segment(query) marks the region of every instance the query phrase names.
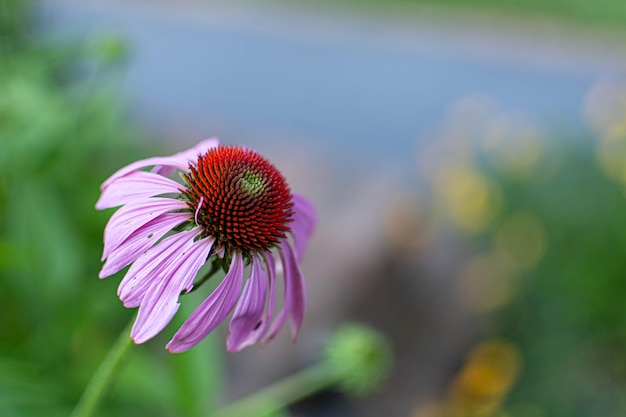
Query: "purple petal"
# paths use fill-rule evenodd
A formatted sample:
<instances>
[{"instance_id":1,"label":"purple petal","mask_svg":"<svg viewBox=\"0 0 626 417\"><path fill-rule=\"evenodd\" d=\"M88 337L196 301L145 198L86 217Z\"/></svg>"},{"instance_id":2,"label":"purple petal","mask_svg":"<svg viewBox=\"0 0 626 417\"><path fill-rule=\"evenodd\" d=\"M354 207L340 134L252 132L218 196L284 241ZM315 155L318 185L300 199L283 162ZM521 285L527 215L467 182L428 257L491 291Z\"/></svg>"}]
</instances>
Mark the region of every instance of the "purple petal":
<instances>
[{"instance_id":1,"label":"purple petal","mask_svg":"<svg viewBox=\"0 0 626 417\"><path fill-rule=\"evenodd\" d=\"M112 207L120 206L137 200L162 194L175 193L180 193L181 185L163 176L152 173L141 171L136 171L117 179L109 184L103 191L96 205L96 209L100 210Z\"/></svg>"},{"instance_id":2,"label":"purple petal","mask_svg":"<svg viewBox=\"0 0 626 417\"><path fill-rule=\"evenodd\" d=\"M182 248L189 242L193 240L199 233L199 229L192 229L194 230L180 232L166 238L155 245L138 258L129 269L118 287L118 296L122 300L125 307L135 307L139 306L146 292L154 280L160 279L161 273L165 270L177 253L182 252Z\"/></svg>"},{"instance_id":3,"label":"purple petal","mask_svg":"<svg viewBox=\"0 0 626 417\"><path fill-rule=\"evenodd\" d=\"M270 325L270 321L272 317L274 312L275 296L275 262L273 256L269 253L265 253L264 258L266 266L268 272L269 290L269 296L268 307L265 316L259 329L259 334L264 334Z\"/></svg>"},{"instance_id":4,"label":"purple petal","mask_svg":"<svg viewBox=\"0 0 626 417\"><path fill-rule=\"evenodd\" d=\"M298 333L303 321L306 307L306 290L303 276L294 251L288 241L284 240L281 246L281 256L284 266L284 272L286 281L290 283L289 287L290 289L288 296L291 297L290 324L293 340L297 337Z\"/></svg>"},{"instance_id":5,"label":"purple petal","mask_svg":"<svg viewBox=\"0 0 626 417\"><path fill-rule=\"evenodd\" d=\"M104 231L104 247L102 260L107 259L110 253L119 246L136 230L155 218L169 211L177 210L185 208L186 204L182 201L168 198L148 198L138 202L127 204L122 207L112 215Z\"/></svg>"},{"instance_id":6,"label":"purple petal","mask_svg":"<svg viewBox=\"0 0 626 417\"><path fill-rule=\"evenodd\" d=\"M296 247L298 259L302 259L309 239L315 228L317 221L315 208L306 198L298 194L294 193L292 199L294 206L294 212L293 221L291 225L291 229L294 239Z\"/></svg>"},{"instance_id":7,"label":"purple petal","mask_svg":"<svg viewBox=\"0 0 626 417\"><path fill-rule=\"evenodd\" d=\"M99 278L104 278L116 273L137 259L143 253L149 249L170 230L181 223L189 219L189 214L183 212L179 213L169 213L163 214L142 226L134 232L108 256L107 260L99 274Z\"/></svg>"},{"instance_id":8,"label":"purple petal","mask_svg":"<svg viewBox=\"0 0 626 417\"><path fill-rule=\"evenodd\" d=\"M200 305L183 324L166 347L170 352L175 353L186 351L196 345L221 323L231 311L237 301L241 289L243 277L243 265L242 256L239 252L234 252L232 263L226 276L213 292Z\"/></svg>"},{"instance_id":9,"label":"purple petal","mask_svg":"<svg viewBox=\"0 0 626 417\"><path fill-rule=\"evenodd\" d=\"M202 141L195 146L185 151L179 153L174 156L185 160L189 163L196 163L199 155L205 154L209 150L218 146L220 141L216 138L209 138Z\"/></svg>"},{"instance_id":10,"label":"purple petal","mask_svg":"<svg viewBox=\"0 0 626 417\"><path fill-rule=\"evenodd\" d=\"M171 155L170 157L154 157L134 162L122 168L116 172L101 185L101 189L103 191L115 181L124 176L136 171L138 171L151 166L166 167L171 167L177 169L188 169L188 163Z\"/></svg>"},{"instance_id":11,"label":"purple petal","mask_svg":"<svg viewBox=\"0 0 626 417\"><path fill-rule=\"evenodd\" d=\"M263 315L267 294L267 277L261 266L261 262L255 255L252 260L252 272L250 277L246 283L243 291L232 317L229 328L229 334L227 338L227 349L231 352L240 350L256 343L262 334L263 329L261 328Z\"/></svg>"},{"instance_id":12,"label":"purple petal","mask_svg":"<svg viewBox=\"0 0 626 417\"><path fill-rule=\"evenodd\" d=\"M268 332L263 339L262 345L273 338L284 324L288 315L290 319L291 330L293 339L296 338L304 317L304 312L306 305L306 296L303 277L294 252L286 239L281 242L280 251L279 251L284 271L284 291L285 295L283 308L273 322Z\"/></svg>"},{"instance_id":13,"label":"purple petal","mask_svg":"<svg viewBox=\"0 0 626 417\"><path fill-rule=\"evenodd\" d=\"M137 343L142 343L153 337L167 325L179 307L178 298L183 290L190 291L198 271L205 262L214 240L202 240L197 242L189 241L179 250L165 267L161 269L158 280L153 279L141 302L137 318L130 336Z\"/></svg>"},{"instance_id":14,"label":"purple petal","mask_svg":"<svg viewBox=\"0 0 626 417\"><path fill-rule=\"evenodd\" d=\"M187 169L190 162L196 162L197 156L218 145L218 140L215 138L211 138L202 141L197 145L190 149L167 157L157 157L149 158L132 163L127 166L122 168L116 172L101 185L101 191L110 186L112 182L132 172L141 170L148 167L152 166L156 167L155 173L162 173L162 168L169 169Z\"/></svg>"},{"instance_id":15,"label":"purple petal","mask_svg":"<svg viewBox=\"0 0 626 417\"><path fill-rule=\"evenodd\" d=\"M198 271L205 262L212 246L213 240L204 239L194 242L193 239L188 241L180 251L173 253L169 264L161 272L158 280L153 280L142 301L130 337L137 343L143 343L156 335L169 323L179 307L178 298L183 290L190 291Z\"/></svg>"},{"instance_id":16,"label":"purple petal","mask_svg":"<svg viewBox=\"0 0 626 417\"><path fill-rule=\"evenodd\" d=\"M184 160L187 164L185 168L188 168L189 163L195 164L197 162L198 156L206 153L210 149L217 147L219 144L218 138L210 138L202 141L197 145L190 149L186 151L181 152L173 156L175 157ZM157 173L166 176L171 174L176 168L169 166L157 166L153 171Z\"/></svg>"}]
</instances>

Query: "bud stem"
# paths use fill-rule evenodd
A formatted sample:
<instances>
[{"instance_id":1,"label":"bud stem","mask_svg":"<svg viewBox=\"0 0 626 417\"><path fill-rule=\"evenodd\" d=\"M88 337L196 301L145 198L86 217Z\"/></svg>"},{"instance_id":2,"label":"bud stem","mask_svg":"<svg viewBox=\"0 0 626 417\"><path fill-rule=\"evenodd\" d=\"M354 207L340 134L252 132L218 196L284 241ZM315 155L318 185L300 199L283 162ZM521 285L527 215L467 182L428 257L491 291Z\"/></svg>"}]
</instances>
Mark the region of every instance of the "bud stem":
<instances>
[{"instance_id":1,"label":"bud stem","mask_svg":"<svg viewBox=\"0 0 626 417\"><path fill-rule=\"evenodd\" d=\"M260 417L269 416L285 407L320 391L336 382L336 374L321 363L296 373L261 390L235 402L218 411L214 417L244 417L253 415Z\"/></svg>"}]
</instances>

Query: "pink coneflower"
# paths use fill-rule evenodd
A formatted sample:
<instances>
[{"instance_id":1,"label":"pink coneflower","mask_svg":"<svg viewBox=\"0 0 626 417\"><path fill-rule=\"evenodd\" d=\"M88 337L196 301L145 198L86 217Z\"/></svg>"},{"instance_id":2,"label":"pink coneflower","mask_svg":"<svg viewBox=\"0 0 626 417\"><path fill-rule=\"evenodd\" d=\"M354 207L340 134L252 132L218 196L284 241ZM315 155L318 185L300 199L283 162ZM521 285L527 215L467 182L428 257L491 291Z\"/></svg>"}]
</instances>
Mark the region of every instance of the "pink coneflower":
<instances>
[{"instance_id":1,"label":"pink coneflower","mask_svg":"<svg viewBox=\"0 0 626 417\"><path fill-rule=\"evenodd\" d=\"M186 320L165 348L172 352L186 351L198 343L220 324L234 308L227 339L227 350L234 351L273 338L288 318L294 339L303 321L306 298L304 282L299 264L316 221L314 207L304 197L292 193L284 178L273 165L257 153L244 147L219 146L217 139L209 139L188 150L168 157L156 157L135 162L119 170L101 185L102 194L95 207L99 209L121 206L111 217L104 231L104 249L102 259L106 261L99 275L103 279L131 264L118 289L118 294L126 308L139 307L137 318L131 332L131 338L137 343L143 343L158 334L170 321L179 307L179 296L192 290L199 270L208 260L212 266L207 276L196 281L196 286L222 267L226 272L225 278ZM270 325L274 311L275 297L276 253L280 259L284 280L284 306ZM182 184L168 178L179 170Z\"/></svg>"}]
</instances>

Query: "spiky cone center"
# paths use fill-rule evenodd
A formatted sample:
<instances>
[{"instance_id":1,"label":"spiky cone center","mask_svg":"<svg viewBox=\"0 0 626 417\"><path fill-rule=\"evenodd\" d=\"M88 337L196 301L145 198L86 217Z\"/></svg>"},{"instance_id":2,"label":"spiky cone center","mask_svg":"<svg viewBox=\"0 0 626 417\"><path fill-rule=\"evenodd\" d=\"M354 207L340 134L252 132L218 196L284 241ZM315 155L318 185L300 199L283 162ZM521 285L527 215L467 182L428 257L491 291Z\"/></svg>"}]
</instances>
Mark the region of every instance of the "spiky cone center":
<instances>
[{"instance_id":1,"label":"spiky cone center","mask_svg":"<svg viewBox=\"0 0 626 417\"><path fill-rule=\"evenodd\" d=\"M233 146L220 146L200 155L195 165L190 165L190 172L184 175L188 185L184 192L197 224L203 228L205 236L213 236L216 240L216 248L225 250L228 255L234 249L249 257L253 252L270 250L290 231L293 212L293 207L291 191L282 175L271 163L254 151L245 148Z\"/></svg>"}]
</instances>

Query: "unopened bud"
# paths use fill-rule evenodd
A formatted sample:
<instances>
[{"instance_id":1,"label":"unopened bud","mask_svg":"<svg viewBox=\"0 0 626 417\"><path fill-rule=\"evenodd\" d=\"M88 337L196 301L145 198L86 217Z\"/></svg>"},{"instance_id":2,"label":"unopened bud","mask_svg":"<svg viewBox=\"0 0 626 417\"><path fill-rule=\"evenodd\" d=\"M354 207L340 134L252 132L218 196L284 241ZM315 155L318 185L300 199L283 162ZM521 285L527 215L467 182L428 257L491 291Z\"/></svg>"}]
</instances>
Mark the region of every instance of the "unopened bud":
<instances>
[{"instance_id":1,"label":"unopened bud","mask_svg":"<svg viewBox=\"0 0 626 417\"><path fill-rule=\"evenodd\" d=\"M367 326L358 324L352 324L339 329L326 345L324 363L327 368L336 375L338 386L348 394L358 396L367 394L378 388L389 374L392 366L392 355L390 346L386 338L378 332Z\"/></svg>"}]
</instances>

